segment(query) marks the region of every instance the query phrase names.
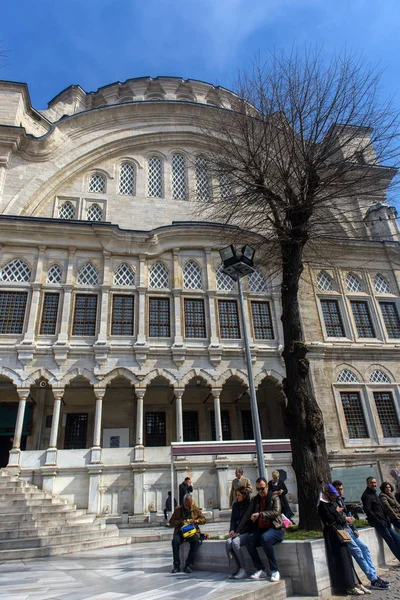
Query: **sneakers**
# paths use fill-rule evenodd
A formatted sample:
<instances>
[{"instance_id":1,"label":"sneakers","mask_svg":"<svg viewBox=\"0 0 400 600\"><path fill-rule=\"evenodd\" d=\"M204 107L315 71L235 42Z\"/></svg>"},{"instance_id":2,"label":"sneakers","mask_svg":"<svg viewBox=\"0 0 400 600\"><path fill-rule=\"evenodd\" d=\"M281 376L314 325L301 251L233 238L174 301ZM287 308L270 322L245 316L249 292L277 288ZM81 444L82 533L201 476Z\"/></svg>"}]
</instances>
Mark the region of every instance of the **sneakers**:
<instances>
[{"instance_id":1,"label":"sneakers","mask_svg":"<svg viewBox=\"0 0 400 600\"><path fill-rule=\"evenodd\" d=\"M364 590L363 592L360 588L354 587L354 588L346 590L346 594L355 596L360 595L364 595Z\"/></svg>"},{"instance_id":2,"label":"sneakers","mask_svg":"<svg viewBox=\"0 0 400 600\"><path fill-rule=\"evenodd\" d=\"M248 577L247 573L244 569L240 569L234 576L233 578L236 579L243 579Z\"/></svg>"},{"instance_id":3,"label":"sneakers","mask_svg":"<svg viewBox=\"0 0 400 600\"><path fill-rule=\"evenodd\" d=\"M371 582L371 588L374 589L387 589L390 587L390 583L381 579L379 576L376 580Z\"/></svg>"},{"instance_id":4,"label":"sneakers","mask_svg":"<svg viewBox=\"0 0 400 600\"><path fill-rule=\"evenodd\" d=\"M364 594L372 594L371 590L366 587L362 584L358 585L360 586L356 586L364 592Z\"/></svg>"},{"instance_id":5,"label":"sneakers","mask_svg":"<svg viewBox=\"0 0 400 600\"><path fill-rule=\"evenodd\" d=\"M258 570L253 574L249 577L253 580L257 580L265 578L267 578L267 573L263 570Z\"/></svg>"},{"instance_id":6,"label":"sneakers","mask_svg":"<svg viewBox=\"0 0 400 600\"><path fill-rule=\"evenodd\" d=\"M271 582L276 582L280 581L280 575L279 571L272 571L270 579Z\"/></svg>"}]
</instances>

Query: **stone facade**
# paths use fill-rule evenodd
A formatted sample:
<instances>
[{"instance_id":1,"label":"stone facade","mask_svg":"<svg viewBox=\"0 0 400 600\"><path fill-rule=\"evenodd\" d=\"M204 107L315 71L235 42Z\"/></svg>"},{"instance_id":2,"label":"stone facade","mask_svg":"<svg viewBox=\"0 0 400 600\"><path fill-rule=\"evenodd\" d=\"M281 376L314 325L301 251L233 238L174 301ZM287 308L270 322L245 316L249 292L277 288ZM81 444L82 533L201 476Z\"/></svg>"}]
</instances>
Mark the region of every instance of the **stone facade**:
<instances>
[{"instance_id":1,"label":"stone facade","mask_svg":"<svg viewBox=\"0 0 400 600\"><path fill-rule=\"evenodd\" d=\"M149 510L161 510L171 484L170 443L251 439L252 432L247 378L235 288L221 271L216 226L197 220L198 202L211 201L218 188L204 162L208 144L195 126L198 113L216 105L234 109L236 96L229 91L200 82L173 78L143 78L110 85L88 94L75 85L62 92L41 112L31 107L26 85L8 82L0 84L0 460L29 480L94 512L146 514ZM399 368L400 328L398 312L400 278L397 221L392 209L382 199L361 199L357 206L365 231L365 242L355 242L343 224L343 240L329 247L329 261L310 261L301 288L302 317L311 359L314 388L325 418L328 449L335 469L351 466L376 469L384 477L399 460ZM282 346L279 283L262 265L244 284L245 305L263 439L285 439ZM194 482L196 501L205 508L227 508L229 487L236 465L243 465L247 475L254 478L257 463L253 454L224 455L222 444L220 454L175 459L176 485L188 473ZM275 467L285 471L292 502L297 502L290 453L270 451L265 456L268 475Z\"/></svg>"}]
</instances>

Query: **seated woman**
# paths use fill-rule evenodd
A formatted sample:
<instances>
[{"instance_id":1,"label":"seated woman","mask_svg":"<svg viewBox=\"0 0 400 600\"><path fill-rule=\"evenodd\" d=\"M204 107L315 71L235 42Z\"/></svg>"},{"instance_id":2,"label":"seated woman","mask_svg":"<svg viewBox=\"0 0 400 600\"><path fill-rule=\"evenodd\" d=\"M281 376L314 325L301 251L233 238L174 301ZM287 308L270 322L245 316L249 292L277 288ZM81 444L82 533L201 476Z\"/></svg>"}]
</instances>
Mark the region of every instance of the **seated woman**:
<instances>
[{"instance_id":1,"label":"seated woman","mask_svg":"<svg viewBox=\"0 0 400 600\"><path fill-rule=\"evenodd\" d=\"M226 550L229 560L231 573L229 578L242 579L248 576L245 570L245 564L241 546L244 546L251 530L251 522L240 535L236 533L237 527L249 507L250 499L249 490L243 486L236 491L236 496L237 500L233 503L230 524L230 530L226 544Z\"/></svg>"},{"instance_id":2,"label":"seated woman","mask_svg":"<svg viewBox=\"0 0 400 600\"><path fill-rule=\"evenodd\" d=\"M332 589L334 593L354 595L362 595L365 593L360 588L356 587L356 577L353 567L351 554L347 543L342 543L339 539L336 530L343 530L347 522L345 515L343 513L344 509L339 507L336 502L339 495L335 487L331 483L324 486L318 505L318 512L324 527L323 533L325 541L326 553Z\"/></svg>"},{"instance_id":3,"label":"seated woman","mask_svg":"<svg viewBox=\"0 0 400 600\"><path fill-rule=\"evenodd\" d=\"M268 482L268 486L269 490L272 490L273 494L279 496L281 503L282 513L294 524L295 524L292 518L294 514L289 505L288 501L286 497L288 490L284 482L285 481L280 480L280 475L279 471L272 471L272 480Z\"/></svg>"},{"instance_id":4,"label":"seated woman","mask_svg":"<svg viewBox=\"0 0 400 600\"><path fill-rule=\"evenodd\" d=\"M398 530L400 529L400 505L397 501L393 493L394 489L392 485L388 482L385 482L380 486L381 492L379 495L379 499L385 513L389 518L393 526Z\"/></svg>"}]
</instances>

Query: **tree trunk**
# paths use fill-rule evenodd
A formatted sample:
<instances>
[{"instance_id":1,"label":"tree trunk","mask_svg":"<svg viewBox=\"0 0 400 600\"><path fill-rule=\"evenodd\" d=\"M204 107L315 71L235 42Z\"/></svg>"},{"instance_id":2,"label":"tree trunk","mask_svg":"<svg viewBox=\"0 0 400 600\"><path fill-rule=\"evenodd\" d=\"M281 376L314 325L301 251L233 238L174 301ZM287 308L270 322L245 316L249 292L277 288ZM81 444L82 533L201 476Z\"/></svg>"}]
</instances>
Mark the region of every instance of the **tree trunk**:
<instances>
[{"instance_id":1,"label":"tree trunk","mask_svg":"<svg viewBox=\"0 0 400 600\"><path fill-rule=\"evenodd\" d=\"M305 344L300 318L298 289L300 276L303 270L302 256L305 242L297 241L286 239L281 245L283 262L282 301L282 317L284 336L284 349L283 353L286 369L286 379L284 383L284 389L287 399L286 419L289 430L292 449L292 461L297 480L300 517L299 528L309 530L320 530L321 525L317 510L317 502L323 484L331 481L330 468L326 449L323 418L322 412L312 392L309 370L309 362L306 357L308 350Z\"/></svg>"}]
</instances>

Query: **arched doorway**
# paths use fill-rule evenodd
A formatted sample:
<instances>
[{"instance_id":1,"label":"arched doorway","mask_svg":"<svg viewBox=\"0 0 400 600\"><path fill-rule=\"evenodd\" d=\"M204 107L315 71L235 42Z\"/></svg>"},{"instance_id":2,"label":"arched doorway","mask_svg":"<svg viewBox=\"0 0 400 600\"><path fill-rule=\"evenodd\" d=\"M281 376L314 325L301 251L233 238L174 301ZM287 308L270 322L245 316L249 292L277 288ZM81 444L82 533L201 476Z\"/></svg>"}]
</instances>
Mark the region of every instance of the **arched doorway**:
<instances>
[{"instance_id":1,"label":"arched doorway","mask_svg":"<svg viewBox=\"0 0 400 600\"><path fill-rule=\"evenodd\" d=\"M13 445L13 440L18 409L19 399L15 385L12 380L4 376L0 376L0 468L7 466L9 459L9 452ZM30 398L28 398L25 409L20 449L25 451L28 438L31 434L32 429L34 404Z\"/></svg>"},{"instance_id":2,"label":"arched doorway","mask_svg":"<svg viewBox=\"0 0 400 600\"><path fill-rule=\"evenodd\" d=\"M123 375L118 375L107 384L106 391L104 396L102 412L102 434L101 447L108 448L133 447L135 444L135 424L136 420L135 415L134 390L131 381Z\"/></svg>"},{"instance_id":3,"label":"arched doorway","mask_svg":"<svg viewBox=\"0 0 400 600\"><path fill-rule=\"evenodd\" d=\"M144 447L157 447L169 445L175 438L175 423L173 407L174 397L174 389L168 380L162 376L156 376L147 387L144 397Z\"/></svg>"},{"instance_id":4,"label":"arched doorway","mask_svg":"<svg viewBox=\"0 0 400 600\"><path fill-rule=\"evenodd\" d=\"M284 421L286 402L286 398L278 381L273 376L266 376L261 382L258 387L256 395L260 413L260 420L263 439L280 439L289 437L288 431Z\"/></svg>"},{"instance_id":5,"label":"arched doorway","mask_svg":"<svg viewBox=\"0 0 400 600\"><path fill-rule=\"evenodd\" d=\"M220 398L222 433L223 440L227 441L231 440L250 439L254 439L253 432L248 391L247 385L236 376L231 376L225 382L222 387Z\"/></svg>"},{"instance_id":6,"label":"arched doorway","mask_svg":"<svg viewBox=\"0 0 400 600\"><path fill-rule=\"evenodd\" d=\"M213 405L213 397L211 393L211 388L203 378L194 376L186 385L182 398L182 419L183 441L188 442L193 442L210 439L216 439L211 435L210 418L210 411Z\"/></svg>"}]
</instances>

